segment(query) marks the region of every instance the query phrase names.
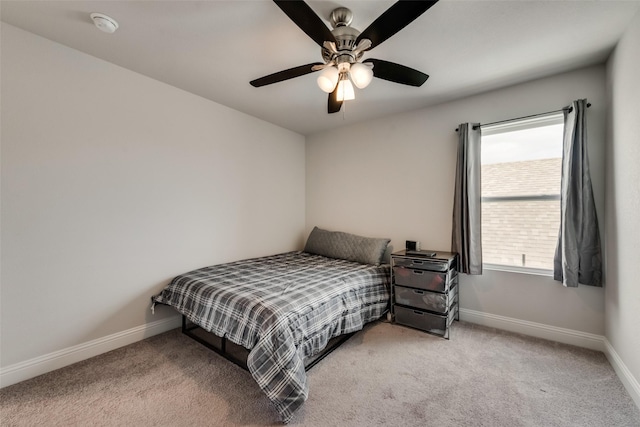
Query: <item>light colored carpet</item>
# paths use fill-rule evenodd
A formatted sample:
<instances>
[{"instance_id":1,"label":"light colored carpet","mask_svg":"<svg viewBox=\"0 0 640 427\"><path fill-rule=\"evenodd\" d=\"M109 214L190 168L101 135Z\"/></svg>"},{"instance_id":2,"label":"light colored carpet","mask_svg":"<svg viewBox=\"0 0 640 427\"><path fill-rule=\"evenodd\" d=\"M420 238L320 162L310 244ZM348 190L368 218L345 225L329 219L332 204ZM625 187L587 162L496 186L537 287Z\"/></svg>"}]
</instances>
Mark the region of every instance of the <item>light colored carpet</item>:
<instances>
[{"instance_id":1,"label":"light colored carpet","mask_svg":"<svg viewBox=\"0 0 640 427\"><path fill-rule=\"evenodd\" d=\"M602 353L509 333L462 322L455 322L451 341L392 324L377 322L370 325L309 371L310 397L289 425L312 426L598 426L640 426L640 413ZM268 401L247 372L175 330L50 373L0 390L1 426L243 426L282 425Z\"/></svg>"}]
</instances>

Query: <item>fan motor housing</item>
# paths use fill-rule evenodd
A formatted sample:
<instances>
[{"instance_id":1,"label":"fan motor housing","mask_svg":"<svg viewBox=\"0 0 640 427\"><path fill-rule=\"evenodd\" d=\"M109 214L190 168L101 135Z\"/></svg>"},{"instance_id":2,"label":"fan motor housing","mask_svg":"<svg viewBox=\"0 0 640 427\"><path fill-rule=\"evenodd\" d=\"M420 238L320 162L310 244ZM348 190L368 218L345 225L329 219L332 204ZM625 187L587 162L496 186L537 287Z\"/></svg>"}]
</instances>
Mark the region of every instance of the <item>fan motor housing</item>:
<instances>
[{"instance_id":1,"label":"fan motor housing","mask_svg":"<svg viewBox=\"0 0 640 427\"><path fill-rule=\"evenodd\" d=\"M348 62L355 62L361 58L363 53L361 52L357 55L353 55L352 52L356 45L356 40L360 33L357 29L346 25L344 26L338 26L331 31L336 40L336 46L338 53L333 53L322 46L321 50L322 56L325 62L327 63L333 60L338 63L345 62L344 57L347 56L353 59ZM341 60L337 60L337 58L341 58Z\"/></svg>"}]
</instances>

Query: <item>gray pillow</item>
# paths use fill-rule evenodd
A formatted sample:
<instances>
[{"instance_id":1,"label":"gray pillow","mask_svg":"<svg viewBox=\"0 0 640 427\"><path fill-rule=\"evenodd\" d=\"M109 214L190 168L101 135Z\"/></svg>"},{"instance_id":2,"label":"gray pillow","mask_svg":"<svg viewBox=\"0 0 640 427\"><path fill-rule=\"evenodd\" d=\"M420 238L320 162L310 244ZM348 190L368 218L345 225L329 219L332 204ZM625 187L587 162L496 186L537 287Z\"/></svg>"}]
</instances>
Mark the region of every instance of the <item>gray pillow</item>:
<instances>
[{"instance_id":1,"label":"gray pillow","mask_svg":"<svg viewBox=\"0 0 640 427\"><path fill-rule=\"evenodd\" d=\"M365 264L379 265L381 262L390 239L364 237L352 234L341 232L332 232L315 227L310 234L305 246L304 251L309 253L316 254L332 258L343 259L357 262Z\"/></svg>"}]
</instances>

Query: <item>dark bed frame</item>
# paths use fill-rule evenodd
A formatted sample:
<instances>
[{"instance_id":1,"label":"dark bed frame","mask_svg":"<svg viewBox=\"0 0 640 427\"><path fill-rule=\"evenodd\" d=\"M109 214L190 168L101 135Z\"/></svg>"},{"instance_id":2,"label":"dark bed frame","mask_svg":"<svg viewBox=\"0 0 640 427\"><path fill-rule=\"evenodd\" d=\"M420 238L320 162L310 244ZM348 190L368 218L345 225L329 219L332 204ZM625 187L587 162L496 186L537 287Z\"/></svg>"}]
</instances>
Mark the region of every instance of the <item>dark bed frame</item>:
<instances>
[{"instance_id":1,"label":"dark bed frame","mask_svg":"<svg viewBox=\"0 0 640 427\"><path fill-rule=\"evenodd\" d=\"M226 337L220 337L203 329L189 320L182 314L182 332L189 337L217 353L238 366L248 371L247 362L248 350L227 340ZM305 359L305 371L309 370L354 335L356 332L351 333L332 338L323 351L309 358Z\"/></svg>"}]
</instances>

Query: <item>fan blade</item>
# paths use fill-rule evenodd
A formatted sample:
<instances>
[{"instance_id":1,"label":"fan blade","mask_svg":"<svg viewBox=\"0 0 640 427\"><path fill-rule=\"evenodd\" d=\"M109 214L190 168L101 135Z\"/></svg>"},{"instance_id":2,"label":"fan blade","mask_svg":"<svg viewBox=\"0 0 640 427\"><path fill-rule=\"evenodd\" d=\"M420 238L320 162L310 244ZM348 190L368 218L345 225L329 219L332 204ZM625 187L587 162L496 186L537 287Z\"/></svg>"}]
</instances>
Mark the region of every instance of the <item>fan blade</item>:
<instances>
[{"instance_id":1,"label":"fan blade","mask_svg":"<svg viewBox=\"0 0 640 427\"><path fill-rule=\"evenodd\" d=\"M372 43L371 48L380 44L395 34L417 18L436 3L438 1L417 1L413 0L405 1L402 0L395 3L380 16L368 27L360 34L356 40L356 44L365 39L369 39Z\"/></svg>"},{"instance_id":2,"label":"fan blade","mask_svg":"<svg viewBox=\"0 0 640 427\"><path fill-rule=\"evenodd\" d=\"M373 65L373 72L375 77L383 79L397 83L419 87L428 79L428 75L406 66L395 63L377 59L367 59L365 63L370 61Z\"/></svg>"},{"instance_id":3,"label":"fan blade","mask_svg":"<svg viewBox=\"0 0 640 427\"><path fill-rule=\"evenodd\" d=\"M308 74L317 70L312 69L314 66L325 65L322 63L317 62L292 68L271 74L254 80L249 83L255 87L259 87L275 83L297 77Z\"/></svg>"},{"instance_id":4,"label":"fan blade","mask_svg":"<svg viewBox=\"0 0 640 427\"><path fill-rule=\"evenodd\" d=\"M335 42L335 37L317 14L302 0L295 1L289 0L274 0L277 6L302 30L322 48L324 41L331 41Z\"/></svg>"},{"instance_id":5,"label":"fan blade","mask_svg":"<svg viewBox=\"0 0 640 427\"><path fill-rule=\"evenodd\" d=\"M343 102L337 100L337 84L336 87L333 92L329 94L328 99L328 113L330 114L339 112L341 108Z\"/></svg>"}]
</instances>

